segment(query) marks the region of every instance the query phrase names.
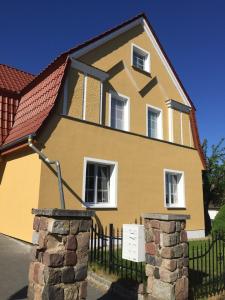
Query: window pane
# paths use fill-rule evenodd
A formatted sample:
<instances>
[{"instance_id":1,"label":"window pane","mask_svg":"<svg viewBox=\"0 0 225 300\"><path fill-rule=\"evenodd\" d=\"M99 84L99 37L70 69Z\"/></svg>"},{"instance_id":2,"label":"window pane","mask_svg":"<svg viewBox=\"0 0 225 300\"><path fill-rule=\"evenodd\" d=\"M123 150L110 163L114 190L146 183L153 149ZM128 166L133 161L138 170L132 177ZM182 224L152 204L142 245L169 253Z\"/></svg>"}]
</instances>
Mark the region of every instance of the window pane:
<instances>
[{"instance_id":1,"label":"window pane","mask_svg":"<svg viewBox=\"0 0 225 300\"><path fill-rule=\"evenodd\" d=\"M87 177L86 180L86 189L94 189L95 179L94 177Z\"/></svg>"},{"instance_id":2,"label":"window pane","mask_svg":"<svg viewBox=\"0 0 225 300\"><path fill-rule=\"evenodd\" d=\"M100 203L108 203L108 191L98 191L97 194L97 202Z\"/></svg>"},{"instance_id":3,"label":"window pane","mask_svg":"<svg viewBox=\"0 0 225 300\"><path fill-rule=\"evenodd\" d=\"M117 99L112 97L111 102L111 127L118 129L124 130L124 113L126 101Z\"/></svg>"},{"instance_id":4,"label":"window pane","mask_svg":"<svg viewBox=\"0 0 225 300\"><path fill-rule=\"evenodd\" d=\"M89 203L93 203L94 201L94 190L86 190L85 195L85 202Z\"/></svg>"},{"instance_id":5,"label":"window pane","mask_svg":"<svg viewBox=\"0 0 225 300\"><path fill-rule=\"evenodd\" d=\"M94 164L90 163L88 163L87 166L87 176L94 176Z\"/></svg>"},{"instance_id":6,"label":"window pane","mask_svg":"<svg viewBox=\"0 0 225 300\"><path fill-rule=\"evenodd\" d=\"M166 204L169 204L170 203L169 198L170 200L169 193L169 175L170 174L166 173Z\"/></svg>"},{"instance_id":7,"label":"window pane","mask_svg":"<svg viewBox=\"0 0 225 300\"><path fill-rule=\"evenodd\" d=\"M149 109L148 112L148 136L153 138L157 138L158 136L158 121L159 113L153 111Z\"/></svg>"},{"instance_id":8,"label":"window pane","mask_svg":"<svg viewBox=\"0 0 225 300\"><path fill-rule=\"evenodd\" d=\"M98 180L97 185L97 202L108 202L109 200L109 196L108 198L109 192L110 173L110 166L104 166L98 165L97 180Z\"/></svg>"},{"instance_id":9,"label":"window pane","mask_svg":"<svg viewBox=\"0 0 225 300\"><path fill-rule=\"evenodd\" d=\"M171 198L171 203L176 204L178 203L177 184L178 186L178 176L174 174L172 174L171 177L171 195L173 199L173 203L172 200Z\"/></svg>"},{"instance_id":10,"label":"window pane","mask_svg":"<svg viewBox=\"0 0 225 300\"><path fill-rule=\"evenodd\" d=\"M133 53L133 65L138 68L142 70L146 69L145 68L145 64L146 56L142 55L141 54L134 50Z\"/></svg>"},{"instance_id":11,"label":"window pane","mask_svg":"<svg viewBox=\"0 0 225 300\"><path fill-rule=\"evenodd\" d=\"M166 172L166 179L165 177L166 183L166 204L169 205L173 205L175 206L181 204L182 198L182 197L179 185L180 185L181 174L177 173L168 172L167 174Z\"/></svg>"},{"instance_id":12,"label":"window pane","mask_svg":"<svg viewBox=\"0 0 225 300\"><path fill-rule=\"evenodd\" d=\"M85 202L94 202L94 198L95 180L95 167L93 163L87 163L86 170L86 178L85 195Z\"/></svg>"}]
</instances>

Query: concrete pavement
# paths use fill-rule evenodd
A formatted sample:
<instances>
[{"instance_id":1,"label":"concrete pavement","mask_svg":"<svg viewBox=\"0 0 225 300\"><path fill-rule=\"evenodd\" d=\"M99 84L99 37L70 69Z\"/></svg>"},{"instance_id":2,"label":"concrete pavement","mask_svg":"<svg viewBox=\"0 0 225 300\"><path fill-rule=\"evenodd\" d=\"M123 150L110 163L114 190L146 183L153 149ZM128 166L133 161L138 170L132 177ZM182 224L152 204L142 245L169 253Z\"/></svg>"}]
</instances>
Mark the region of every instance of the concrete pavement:
<instances>
[{"instance_id":1,"label":"concrete pavement","mask_svg":"<svg viewBox=\"0 0 225 300\"><path fill-rule=\"evenodd\" d=\"M29 262L29 258L31 247L30 245L0 234L0 296L0 300L21 300L26 299L27 289L27 282ZM108 293L94 287L89 284L88 287L88 295L87 300L121 300L116 296L115 296L109 292Z\"/></svg>"}]
</instances>

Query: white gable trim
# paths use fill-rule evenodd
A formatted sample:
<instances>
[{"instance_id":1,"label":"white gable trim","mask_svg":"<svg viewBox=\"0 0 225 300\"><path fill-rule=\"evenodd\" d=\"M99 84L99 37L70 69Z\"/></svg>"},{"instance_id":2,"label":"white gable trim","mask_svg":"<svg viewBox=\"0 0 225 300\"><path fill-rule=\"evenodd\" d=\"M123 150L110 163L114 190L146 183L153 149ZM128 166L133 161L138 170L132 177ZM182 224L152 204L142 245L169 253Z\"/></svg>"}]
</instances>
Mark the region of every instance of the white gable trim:
<instances>
[{"instance_id":1,"label":"white gable trim","mask_svg":"<svg viewBox=\"0 0 225 300\"><path fill-rule=\"evenodd\" d=\"M76 51L76 49L70 56L75 59L102 45L112 39L120 35L138 25L141 24L153 45L160 58L168 73L171 79L178 91L185 105L191 107L191 105L182 87L176 77L167 60L162 51L145 19L141 16L140 18L134 21L127 25L126 25L115 31L84 47L81 49Z\"/></svg>"},{"instance_id":2,"label":"white gable trim","mask_svg":"<svg viewBox=\"0 0 225 300\"><path fill-rule=\"evenodd\" d=\"M164 65L168 73L177 89L182 99L186 105L191 107L191 105L184 92L174 73L169 64L158 44L153 34L146 21L143 18L143 26L145 31L153 45L160 58Z\"/></svg>"},{"instance_id":3,"label":"white gable trim","mask_svg":"<svg viewBox=\"0 0 225 300\"><path fill-rule=\"evenodd\" d=\"M104 81L109 78L109 75L105 72L92 66L91 66L79 61L72 58L72 62L71 64L72 68L73 68L84 73L94 77L102 81Z\"/></svg>"},{"instance_id":4,"label":"white gable trim","mask_svg":"<svg viewBox=\"0 0 225 300\"><path fill-rule=\"evenodd\" d=\"M140 18L136 20L127 25L126 25L119 29L107 35L85 47L81 49L76 51L72 54L70 56L74 58L77 58L100 46L105 43L114 38L135 27L140 24L142 24L142 18Z\"/></svg>"}]
</instances>

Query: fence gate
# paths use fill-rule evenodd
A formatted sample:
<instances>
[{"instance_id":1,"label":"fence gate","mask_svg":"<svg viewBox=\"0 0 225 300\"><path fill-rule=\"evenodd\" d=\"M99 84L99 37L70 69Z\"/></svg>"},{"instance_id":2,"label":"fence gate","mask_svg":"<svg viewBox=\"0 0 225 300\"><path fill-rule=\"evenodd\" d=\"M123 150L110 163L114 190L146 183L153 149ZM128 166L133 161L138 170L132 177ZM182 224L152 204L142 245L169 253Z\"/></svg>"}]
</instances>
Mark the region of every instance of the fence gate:
<instances>
[{"instance_id":1,"label":"fence gate","mask_svg":"<svg viewBox=\"0 0 225 300\"><path fill-rule=\"evenodd\" d=\"M193 242L189 244L189 273L190 299L208 299L208 297L222 293L225 289L225 233L220 233L212 235L211 239Z\"/></svg>"}]
</instances>

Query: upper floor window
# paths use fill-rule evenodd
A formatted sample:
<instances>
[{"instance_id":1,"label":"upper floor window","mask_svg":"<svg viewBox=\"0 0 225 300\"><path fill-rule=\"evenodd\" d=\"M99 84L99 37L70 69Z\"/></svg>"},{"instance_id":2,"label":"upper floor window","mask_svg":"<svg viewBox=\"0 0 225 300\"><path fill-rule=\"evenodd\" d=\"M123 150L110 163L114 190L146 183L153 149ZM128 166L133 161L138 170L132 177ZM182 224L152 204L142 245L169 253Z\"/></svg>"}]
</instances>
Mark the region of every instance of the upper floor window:
<instances>
[{"instance_id":1,"label":"upper floor window","mask_svg":"<svg viewBox=\"0 0 225 300\"><path fill-rule=\"evenodd\" d=\"M135 45L132 45L132 65L137 68L143 71L150 72L150 55L148 52L141 48Z\"/></svg>"},{"instance_id":2,"label":"upper floor window","mask_svg":"<svg viewBox=\"0 0 225 300\"><path fill-rule=\"evenodd\" d=\"M169 170L165 170L165 205L168 207L184 207L184 176L183 172Z\"/></svg>"},{"instance_id":3,"label":"upper floor window","mask_svg":"<svg viewBox=\"0 0 225 300\"><path fill-rule=\"evenodd\" d=\"M161 139L163 138L162 118L162 110L158 108L151 106L147 105L147 136L152 138Z\"/></svg>"},{"instance_id":4,"label":"upper floor window","mask_svg":"<svg viewBox=\"0 0 225 300\"><path fill-rule=\"evenodd\" d=\"M112 128L129 131L129 98L115 93L111 93L110 96L110 109L109 124Z\"/></svg>"},{"instance_id":5,"label":"upper floor window","mask_svg":"<svg viewBox=\"0 0 225 300\"><path fill-rule=\"evenodd\" d=\"M107 207L115 207L116 201L116 183L117 167L117 163L109 161L97 160L98 159L85 158L84 169L84 188L83 195L86 206Z\"/></svg>"}]
</instances>

